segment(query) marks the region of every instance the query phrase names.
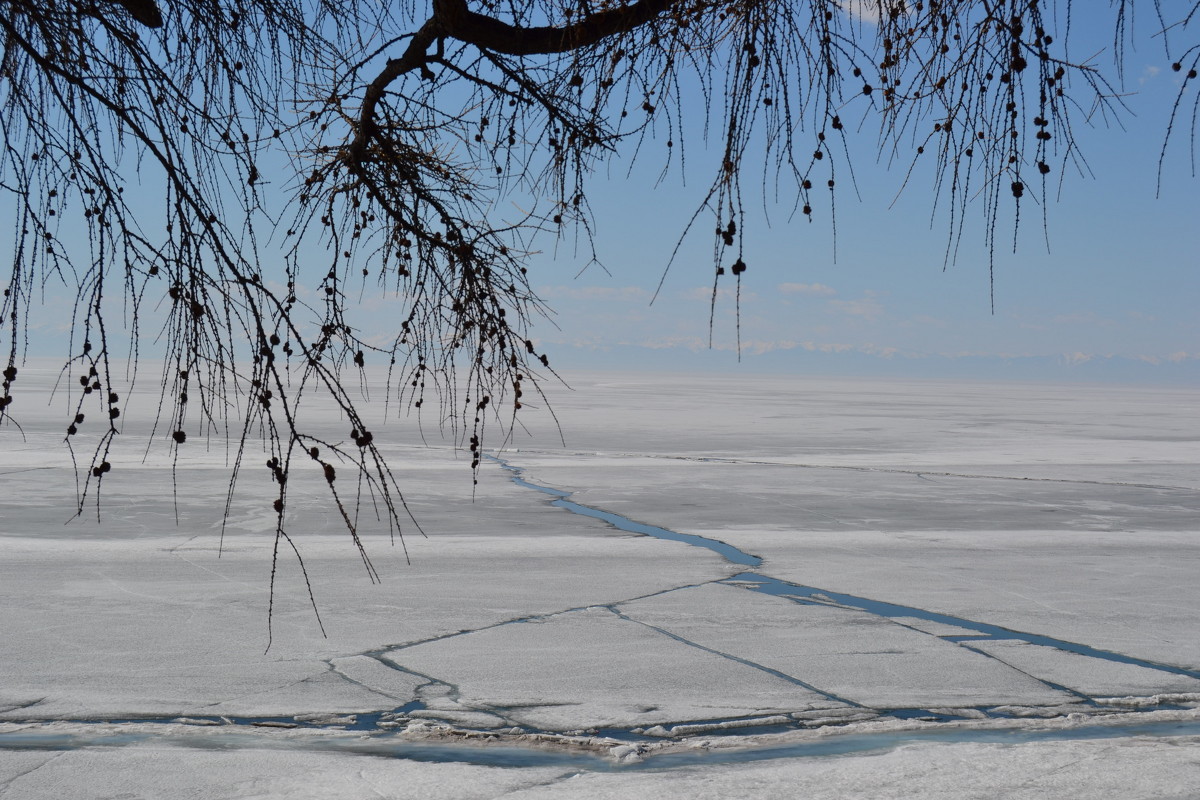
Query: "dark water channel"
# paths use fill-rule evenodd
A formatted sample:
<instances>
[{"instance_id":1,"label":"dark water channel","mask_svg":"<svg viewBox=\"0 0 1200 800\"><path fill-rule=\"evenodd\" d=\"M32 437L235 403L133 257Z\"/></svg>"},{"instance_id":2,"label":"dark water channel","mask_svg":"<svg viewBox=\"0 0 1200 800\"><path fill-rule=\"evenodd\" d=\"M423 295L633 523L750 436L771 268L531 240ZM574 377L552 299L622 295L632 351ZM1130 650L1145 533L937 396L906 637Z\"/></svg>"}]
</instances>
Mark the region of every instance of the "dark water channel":
<instances>
[{"instance_id":1,"label":"dark water channel","mask_svg":"<svg viewBox=\"0 0 1200 800\"><path fill-rule=\"evenodd\" d=\"M1136 666L1200 680L1200 671L1141 659L1039 634L1016 631L992 624L926 610L793 583L754 572L743 572L726 579L726 583L762 593L807 603L856 609L890 619L911 618L954 626L976 632L972 635L940 637L953 642L996 640L1016 640L1112 662ZM569 500L571 493L533 483L522 477L523 470L497 458L491 457L511 474L515 484L555 497L550 504L581 515L602 520L620 530L683 543L711 550L736 565L760 567L764 560L724 542L700 536L680 533L634 521L620 515L586 506Z\"/></svg>"},{"instance_id":2,"label":"dark water channel","mask_svg":"<svg viewBox=\"0 0 1200 800\"><path fill-rule=\"evenodd\" d=\"M945 635L938 638L970 648L970 642L1005 640L1049 647L1082 656L1200 680L1200 671L1139 658L1041 634L1020 631L957 616L794 583L747 570L720 581L728 585L783 598L799 603L857 610L892 620L915 619L958 627L972 633L961 635ZM511 473L515 484L552 496L551 504L580 515L602 520L620 530L688 544L707 549L740 566L760 567L764 559L722 541L674 531L634 521L621 515L593 508L570 500L571 492L536 484L523 477L524 470L496 457L489 457ZM951 720L963 718L930 709L888 709L885 715L901 719ZM1068 688L1042 680L1046 685L1073 695L1085 704L1096 706L1094 699ZM1182 708L1167 701L1142 710ZM1009 717L1008 713L979 707L989 717ZM958 730L945 734L952 738L966 735L965 731ZM971 649L984 657L992 658L987 652ZM1130 725L1136 726L1135 715L1131 714Z\"/></svg>"},{"instance_id":3,"label":"dark water channel","mask_svg":"<svg viewBox=\"0 0 1200 800\"><path fill-rule=\"evenodd\" d=\"M617 514L577 503L568 499L572 493L532 483L521 477L523 470L495 457L490 457L511 473L513 482L522 487L532 489L555 498L549 504L582 516L601 520L620 530L666 540L674 541L711 550L732 563L756 568L762 564L762 559L721 541L695 535L675 532L668 529L637 522Z\"/></svg>"}]
</instances>

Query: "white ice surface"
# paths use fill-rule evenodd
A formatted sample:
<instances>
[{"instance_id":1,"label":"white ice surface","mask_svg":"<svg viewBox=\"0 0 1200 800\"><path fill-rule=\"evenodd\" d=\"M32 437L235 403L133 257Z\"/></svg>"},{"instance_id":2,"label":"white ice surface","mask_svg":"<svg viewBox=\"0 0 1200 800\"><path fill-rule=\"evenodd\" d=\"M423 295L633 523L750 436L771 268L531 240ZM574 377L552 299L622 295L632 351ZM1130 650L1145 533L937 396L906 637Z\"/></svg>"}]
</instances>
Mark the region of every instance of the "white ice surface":
<instances>
[{"instance_id":1,"label":"white ice surface","mask_svg":"<svg viewBox=\"0 0 1200 800\"><path fill-rule=\"evenodd\" d=\"M843 699L872 708L920 708L1028 703L1056 704L1074 699L992 659L982 658L957 645L862 611L796 603L730 586L708 585L668 593L620 605L621 611L631 617L707 647L741 657L799 679Z\"/></svg>"},{"instance_id":2,"label":"white ice surface","mask_svg":"<svg viewBox=\"0 0 1200 800\"><path fill-rule=\"evenodd\" d=\"M567 374L574 392L554 395L556 413L567 435L567 452L659 454L680 457L717 457L823 466L966 472L981 466L1014 476L1128 481L1200 487L1198 390L1191 388L1133 387L962 381L845 379L800 376L690 375L633 372ZM543 427L514 442L520 448L556 448L555 433Z\"/></svg>"},{"instance_id":3,"label":"white ice surface","mask_svg":"<svg viewBox=\"0 0 1200 800\"><path fill-rule=\"evenodd\" d=\"M713 555L680 553L677 545L655 542L648 550L662 555L646 562L644 552L628 554L624 538L600 533L589 535L448 536L409 542L416 563L409 567L386 544L373 547L385 583L373 586L364 579L347 540L326 536L305 538L302 547L329 639L322 638L292 561L281 557L282 588L276 598L274 645L266 652L266 595L270 564L270 541L239 540L218 559L215 544L178 538L75 542L64 539L3 538L5 557L0 563L0 593L8 613L0 617L0 707L28 706L1 713L16 718L218 714L273 715L314 711L349 712L392 709L412 699L413 680L399 673L388 674L350 657L376 648L422 640L536 614L622 600L721 574ZM345 680L331 668L350 658Z\"/></svg>"},{"instance_id":4,"label":"white ice surface","mask_svg":"<svg viewBox=\"0 0 1200 800\"><path fill-rule=\"evenodd\" d=\"M1130 694L1149 695L1160 693L1194 694L1200 691L1200 680L1185 676L1171 674L1135 665L1110 661L1064 652L1057 648L1020 642L1000 640L968 642L969 646L992 655L1006 663L1040 678L1093 697Z\"/></svg>"},{"instance_id":5,"label":"white ice surface","mask_svg":"<svg viewBox=\"0 0 1200 800\"><path fill-rule=\"evenodd\" d=\"M186 797L190 800L244 800L250 798L287 798L291 800L558 800L624 800L635 797L687 800L726 800L730 798L772 798L974 800L1093 800L1100 797L1127 800L1191 800L1200 781L1200 738L1195 737L1135 738L1044 742L1009 745L993 743L910 743L894 749L849 756L796 758L640 772L593 772L561 767L502 768L452 763L432 763L362 755L262 749L218 750L188 749L149 744L115 749L88 749L56 752L0 751L0 790L20 800L50 800L78 796L85 779L89 797L156 798Z\"/></svg>"},{"instance_id":6,"label":"white ice surface","mask_svg":"<svg viewBox=\"0 0 1200 800\"><path fill-rule=\"evenodd\" d=\"M958 800L1073 798L1191 798L1200 782L1200 742L1192 738L1163 741L1128 740L1017 745L982 744L908 745L886 752L842 758L791 759L729 766L680 768L667 773L579 774L558 782L515 792L505 798L533 800L568 797L578 800L641 797L687 800L723 800L746 797L775 798L842 798Z\"/></svg>"},{"instance_id":7,"label":"white ice surface","mask_svg":"<svg viewBox=\"0 0 1200 800\"><path fill-rule=\"evenodd\" d=\"M860 531L736 531L723 536L766 558L762 572L784 580L1038 634L1182 667L1200 668L1200 645L1195 610L1200 607L1200 586L1192 569L1200 541L1197 530L1120 532L1044 530L997 531L965 521L954 530ZM708 529L704 535L724 535ZM1194 525L1200 515L1186 519Z\"/></svg>"},{"instance_id":8,"label":"white ice surface","mask_svg":"<svg viewBox=\"0 0 1200 800\"><path fill-rule=\"evenodd\" d=\"M609 609L593 608L488 629L389 652L387 658L408 670L436 677L454 686L459 703L469 708L498 709L514 722L551 730L653 725L664 722L745 716L775 711L796 711L841 706L838 702L750 666L680 642L637 623L624 620Z\"/></svg>"},{"instance_id":9,"label":"white ice surface","mask_svg":"<svg viewBox=\"0 0 1200 800\"><path fill-rule=\"evenodd\" d=\"M428 540L406 528L411 564L364 513L363 539L384 583L371 586L317 475L296 474L287 522L303 555L329 638L317 627L294 556L280 556L272 648L265 653L273 489L255 453L237 487L220 555L219 530L228 478L227 453L220 439L189 438L175 471L158 448L143 462L146 429L127 425L105 482L101 514L70 522L77 484L62 445L63 409L42 409L25 394L13 406L25 433L6 428L0 488L0 718L43 720L68 717L343 714L388 710L420 698L424 717L489 728L499 719L559 730L793 712L835 704L771 671L860 703L888 708L1008 705L1026 715L1077 710L1035 677L1083 692L1135 698L1188 690L1192 679L1008 641L967 643L1012 665L937 638L965 631L914 617L889 622L860 611L807 606L713 583L742 570L705 549L629 535L548 505L546 496L515 486L495 464L486 463L474 488L464 461L443 446L424 449L412 428L375 428ZM1200 586L1192 568L1200 551L1200 394L1196 391L764 378L625 375L573 377L577 394L555 395L568 446L560 446L553 425L530 420L505 456L536 482L575 492L573 499L657 525L726 541L765 558L758 572L784 580L996 625L1187 668L1200 669ZM135 747L49 753L0 750L0 779L16 797L65 796L84 780L153 798L167 785L192 787L192 796L500 796L704 796L939 797L1174 797L1200 784L1196 739L1130 738L1102 741L918 744L880 754L607 775L539 767L514 770L385 760L360 755ZM370 654L385 650L411 672L391 669ZM335 412L329 412L329 437L346 436ZM37 382L37 370L21 370L21 389Z\"/></svg>"},{"instance_id":10,"label":"white ice surface","mask_svg":"<svg viewBox=\"0 0 1200 800\"><path fill-rule=\"evenodd\" d=\"M1200 392L1190 390L748 378L707 384L697 377L577 379L579 403L560 411L565 422L583 430L566 451L525 441L511 457L531 479L574 492L572 499L685 533L720 539L766 559L761 572L784 580L1041 634L1179 666L1200 668L1200 643L1193 609L1200 607L1200 582L1193 579L1200 518ZM622 416L626 403L639 413Z\"/></svg>"},{"instance_id":11,"label":"white ice surface","mask_svg":"<svg viewBox=\"0 0 1200 800\"><path fill-rule=\"evenodd\" d=\"M95 748L64 752L0 752L0 793L24 800L60 800L65 797L120 798L187 798L191 800L251 800L255 798L289 798L293 800L360 800L367 798L406 800L489 800L563 776L561 768L536 768L510 769L460 764L433 764L356 754L316 753L304 750L265 750L251 748L223 751L144 745L115 750ZM86 775L86 795L80 794L82 777Z\"/></svg>"}]
</instances>

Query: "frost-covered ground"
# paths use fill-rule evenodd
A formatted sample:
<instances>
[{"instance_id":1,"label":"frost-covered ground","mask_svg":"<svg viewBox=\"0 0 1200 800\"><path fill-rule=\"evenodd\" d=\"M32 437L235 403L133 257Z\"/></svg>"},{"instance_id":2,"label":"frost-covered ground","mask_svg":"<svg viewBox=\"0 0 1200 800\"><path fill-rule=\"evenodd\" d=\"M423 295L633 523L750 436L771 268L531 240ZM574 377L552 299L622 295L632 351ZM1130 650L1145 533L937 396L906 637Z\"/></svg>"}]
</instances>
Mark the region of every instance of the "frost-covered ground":
<instances>
[{"instance_id":1,"label":"frost-covered ground","mask_svg":"<svg viewBox=\"0 0 1200 800\"><path fill-rule=\"evenodd\" d=\"M281 558L271 648L265 652L273 493L254 455L220 542L228 458L223 440L192 434L173 473L163 445L146 452L147 429L129 427L106 480L100 515L70 521L77 483L62 443L66 402L43 402L52 374L23 368L13 412L24 428L0 431L0 796L377 797L786 797L1194 797L1200 786L1200 522L1200 391L1100 387L615 374L572 376L575 393L554 393L566 447L548 417L535 415L472 487L468 466L427 427L427 447L410 422L377 428L427 539L409 530L402 550L381 527L364 524L364 540L384 582L373 586L315 477L291 486L288 525L301 549L328 637L317 627L295 559ZM346 435L329 415L330 436Z\"/></svg>"}]
</instances>

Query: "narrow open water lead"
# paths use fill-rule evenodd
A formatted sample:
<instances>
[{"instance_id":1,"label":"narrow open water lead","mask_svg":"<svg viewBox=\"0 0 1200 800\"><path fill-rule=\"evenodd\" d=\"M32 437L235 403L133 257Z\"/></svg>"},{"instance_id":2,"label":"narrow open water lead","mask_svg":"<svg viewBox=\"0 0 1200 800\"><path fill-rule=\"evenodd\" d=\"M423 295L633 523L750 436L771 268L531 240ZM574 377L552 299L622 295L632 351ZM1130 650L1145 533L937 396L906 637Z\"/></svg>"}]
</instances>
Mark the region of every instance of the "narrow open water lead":
<instances>
[{"instance_id":1,"label":"narrow open water lead","mask_svg":"<svg viewBox=\"0 0 1200 800\"><path fill-rule=\"evenodd\" d=\"M947 614L791 583L757 573L747 572L732 576L723 582L771 595L800 600L816 597L824 598L822 604L855 609L886 618L915 618L976 631L978 635L939 637L955 643L1000 640L1012 640L1052 647L1079 655L1106 661L1136 666L1200 680L1200 671L1175 666L1129 656L1043 635L1018 631Z\"/></svg>"},{"instance_id":2,"label":"narrow open water lead","mask_svg":"<svg viewBox=\"0 0 1200 800\"><path fill-rule=\"evenodd\" d=\"M522 477L524 470L496 456L485 455L512 474L512 480L516 484L554 497L550 504L582 516L601 520L620 530L667 540L675 541L710 550L720 555L732 563L743 566L756 567L762 565L762 558L745 552L724 542L696 535L679 533L671 530L634 521L624 516L581 504L568 499L573 493L532 483Z\"/></svg>"},{"instance_id":3,"label":"narrow open water lead","mask_svg":"<svg viewBox=\"0 0 1200 800\"><path fill-rule=\"evenodd\" d=\"M952 625L977 632L979 637L972 640L1013 640L1055 648L1066 652L1110 662L1130 665L1200 680L1200 671L1138 658L1044 635L1013 630L989 623L979 622L947 614L797 584L753 572L744 572L730 577L722 582L750 590L803 602L813 602L856 609L888 619L908 617ZM721 541L674 531L633 521L624 516L582 505L569 500L570 492L532 483L522 477L524 470L494 456L487 456L511 473L515 484L553 496L552 504L577 514L602 520L621 530L706 548L723 556L732 563L756 567L762 564L762 559Z\"/></svg>"}]
</instances>

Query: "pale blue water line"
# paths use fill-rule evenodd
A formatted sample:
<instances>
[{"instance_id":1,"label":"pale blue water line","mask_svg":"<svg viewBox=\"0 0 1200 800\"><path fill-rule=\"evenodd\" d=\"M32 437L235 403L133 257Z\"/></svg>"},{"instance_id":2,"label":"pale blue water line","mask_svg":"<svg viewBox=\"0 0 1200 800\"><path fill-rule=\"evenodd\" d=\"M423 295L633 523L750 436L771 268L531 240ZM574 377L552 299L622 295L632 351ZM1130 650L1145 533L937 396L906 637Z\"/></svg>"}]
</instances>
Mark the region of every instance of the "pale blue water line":
<instances>
[{"instance_id":1,"label":"pale blue water line","mask_svg":"<svg viewBox=\"0 0 1200 800\"><path fill-rule=\"evenodd\" d=\"M518 746L414 742L401 740L392 734L354 737L313 735L269 741L264 738L232 731L206 735L168 734L138 730L102 733L23 731L0 734L0 750L62 751L89 748L114 748L150 742L200 749L224 749L245 747L357 754L436 763L453 763L505 767L566 767L599 772L654 770L689 766L745 763L784 758L823 757L885 751L907 744L972 742L1010 744L1063 741L1098 740L1133 736L1162 737L1200 735L1200 722L1194 720L1123 724L1078 725L1060 728L932 728L850 734L771 746L722 751L707 750L645 755L641 762L618 763L600 754L522 748Z\"/></svg>"},{"instance_id":2,"label":"pale blue water line","mask_svg":"<svg viewBox=\"0 0 1200 800\"><path fill-rule=\"evenodd\" d=\"M582 516L601 520L621 530L667 540L672 540L713 551L731 562L742 566L757 567L762 564L762 558L745 552L727 543L701 536L676 532L660 527L637 522L621 515L584 505L568 499L573 493L529 482L522 477L524 470L494 456L487 456L511 473L513 482L520 486L538 491L556 498L550 504Z\"/></svg>"}]
</instances>

